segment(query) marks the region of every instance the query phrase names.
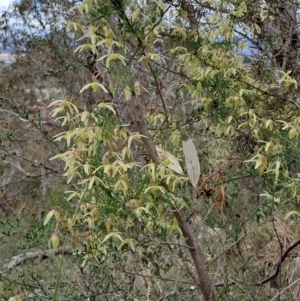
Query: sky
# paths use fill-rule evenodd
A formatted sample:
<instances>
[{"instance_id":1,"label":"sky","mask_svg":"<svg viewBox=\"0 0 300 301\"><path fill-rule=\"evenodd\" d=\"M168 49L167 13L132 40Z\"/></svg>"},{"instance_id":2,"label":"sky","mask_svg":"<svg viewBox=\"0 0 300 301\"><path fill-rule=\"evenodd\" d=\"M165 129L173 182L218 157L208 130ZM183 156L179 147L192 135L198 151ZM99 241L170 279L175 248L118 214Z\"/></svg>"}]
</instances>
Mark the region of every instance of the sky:
<instances>
[{"instance_id":1,"label":"sky","mask_svg":"<svg viewBox=\"0 0 300 301\"><path fill-rule=\"evenodd\" d=\"M12 1L13 0L0 0L0 7L3 8L8 6Z\"/></svg>"},{"instance_id":2,"label":"sky","mask_svg":"<svg viewBox=\"0 0 300 301\"><path fill-rule=\"evenodd\" d=\"M9 5L10 3L18 1L16 0L0 0L0 14L1 12L1 11L5 11L5 10ZM251 54L251 51L249 50L244 50L246 51L242 54L245 54L247 56ZM0 48L1 50L1 46L0 44Z\"/></svg>"},{"instance_id":3,"label":"sky","mask_svg":"<svg viewBox=\"0 0 300 301\"><path fill-rule=\"evenodd\" d=\"M8 7L9 4L13 2L13 0L0 0L0 12L4 10Z\"/></svg>"}]
</instances>

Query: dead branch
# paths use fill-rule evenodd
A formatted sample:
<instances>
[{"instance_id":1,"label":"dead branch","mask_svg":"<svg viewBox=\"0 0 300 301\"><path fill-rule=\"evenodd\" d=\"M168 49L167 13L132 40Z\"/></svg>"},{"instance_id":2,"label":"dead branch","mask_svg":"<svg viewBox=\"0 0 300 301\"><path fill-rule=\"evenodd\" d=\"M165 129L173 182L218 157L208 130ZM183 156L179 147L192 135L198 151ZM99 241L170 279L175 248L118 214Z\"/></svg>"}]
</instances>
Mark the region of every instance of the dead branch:
<instances>
[{"instance_id":1,"label":"dead branch","mask_svg":"<svg viewBox=\"0 0 300 301\"><path fill-rule=\"evenodd\" d=\"M70 247L60 247L56 249L43 250L33 251L27 252L23 254L19 254L11 258L13 259L7 264L3 266L6 269L11 269L24 263L29 260L32 260L37 258L44 259L62 254L63 255L68 255L72 254L72 248Z\"/></svg>"}]
</instances>

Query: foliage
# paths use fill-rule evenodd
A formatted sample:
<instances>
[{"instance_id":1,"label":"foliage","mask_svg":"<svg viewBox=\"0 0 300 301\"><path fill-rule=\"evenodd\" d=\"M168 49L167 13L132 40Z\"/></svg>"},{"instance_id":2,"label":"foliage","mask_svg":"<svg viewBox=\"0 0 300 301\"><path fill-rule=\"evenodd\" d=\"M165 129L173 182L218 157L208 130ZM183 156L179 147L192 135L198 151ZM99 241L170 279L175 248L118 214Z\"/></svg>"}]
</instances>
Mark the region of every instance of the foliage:
<instances>
[{"instance_id":1,"label":"foliage","mask_svg":"<svg viewBox=\"0 0 300 301\"><path fill-rule=\"evenodd\" d=\"M90 92L95 102L87 107L76 96L55 101L50 104L52 115L64 130L55 135L55 143L67 149L52 157L64 162L64 176L70 188L65 189L69 200L76 208L74 212L56 207L46 215L44 226L56 222L49 242L50 248L71 247L79 256L81 271L93 274L92 266L101 267L117 282L112 300L119 294L120 299L157 300L241 300L255 300L274 296L273 287L287 287L298 277L279 277L279 282L269 288L264 285L274 279L259 264L258 255L263 248L258 242L272 246L275 240L281 248L274 253L282 276L283 256L293 242L283 243L285 237L281 219L283 210L288 210L287 218L297 212L299 177L299 73L296 69L299 37L296 14L298 4L290 2L210 1L200 4L196 1L93 1L87 0L75 6L65 27L80 38L74 53L88 57L88 67L93 80L82 87L81 92ZM283 289L280 293L285 300L297 299L297 290ZM54 301L63 290L57 287L52 291ZM270 238L263 235L265 227L274 231ZM99 272L96 276L103 280L105 275ZM124 283L128 284L131 289L123 290ZM289 29L286 37L282 28Z\"/></svg>"}]
</instances>

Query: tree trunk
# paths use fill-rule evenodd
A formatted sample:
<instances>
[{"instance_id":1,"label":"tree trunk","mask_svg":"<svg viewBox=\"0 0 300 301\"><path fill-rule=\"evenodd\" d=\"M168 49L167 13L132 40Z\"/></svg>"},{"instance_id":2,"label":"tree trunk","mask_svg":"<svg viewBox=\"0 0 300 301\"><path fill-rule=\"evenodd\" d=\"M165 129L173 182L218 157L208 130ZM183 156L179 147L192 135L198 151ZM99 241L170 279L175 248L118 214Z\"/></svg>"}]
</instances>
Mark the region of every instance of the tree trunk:
<instances>
[{"instance_id":1,"label":"tree trunk","mask_svg":"<svg viewBox=\"0 0 300 301\"><path fill-rule=\"evenodd\" d=\"M203 253L198 243L198 239L193 230L188 219L187 220L186 214L182 211L175 211L174 215L183 234L190 249L189 250L197 271L200 289L203 294L206 301L215 301L216 299L213 287L207 271Z\"/></svg>"},{"instance_id":2,"label":"tree trunk","mask_svg":"<svg viewBox=\"0 0 300 301\"><path fill-rule=\"evenodd\" d=\"M189 247L189 250L197 272L199 284L199 287L206 301L216 301L212 283L209 277L206 267L203 253L198 243L198 240L188 220L184 211L181 210L174 213L176 219L184 237ZM158 163L159 156L158 155L152 138L148 130L143 114L141 107L137 101L135 96L133 96L131 101L128 102L128 108L130 112L131 118L130 124L134 126L139 133L144 136L142 140L145 148L150 158L153 162Z\"/></svg>"}]
</instances>

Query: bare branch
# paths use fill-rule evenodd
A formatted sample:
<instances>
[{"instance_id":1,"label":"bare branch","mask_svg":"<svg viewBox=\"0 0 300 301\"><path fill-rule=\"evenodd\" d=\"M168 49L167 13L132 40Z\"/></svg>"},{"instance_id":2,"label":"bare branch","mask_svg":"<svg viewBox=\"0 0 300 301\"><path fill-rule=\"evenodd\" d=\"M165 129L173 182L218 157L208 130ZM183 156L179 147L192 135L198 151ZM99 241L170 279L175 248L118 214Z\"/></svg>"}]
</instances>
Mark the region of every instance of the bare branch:
<instances>
[{"instance_id":1,"label":"bare branch","mask_svg":"<svg viewBox=\"0 0 300 301\"><path fill-rule=\"evenodd\" d=\"M260 227L267 222L271 220L270 219L274 216L271 216L261 223L256 226L240 238L233 243L219 254L210 262L207 264L207 268L208 267L212 264L220 257L223 255L229 250L241 241L250 234L254 232L256 229Z\"/></svg>"},{"instance_id":2,"label":"bare branch","mask_svg":"<svg viewBox=\"0 0 300 301\"><path fill-rule=\"evenodd\" d=\"M268 282L277 277L280 271L281 267L282 264L288 255L290 251L291 251L297 246L300 244L300 239L298 240L288 248L287 249L282 255L282 256L277 264L277 266L276 270L274 274L264 279L259 282L258 283L259 286L264 284Z\"/></svg>"},{"instance_id":3,"label":"bare branch","mask_svg":"<svg viewBox=\"0 0 300 301\"><path fill-rule=\"evenodd\" d=\"M24 262L38 258L44 259L62 254L63 255L68 255L72 254L72 248L70 247L59 247L61 248L45 250L32 251L21 254L14 256L10 262L4 266L4 268L9 269L11 269L24 263Z\"/></svg>"}]
</instances>

